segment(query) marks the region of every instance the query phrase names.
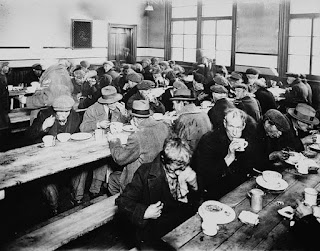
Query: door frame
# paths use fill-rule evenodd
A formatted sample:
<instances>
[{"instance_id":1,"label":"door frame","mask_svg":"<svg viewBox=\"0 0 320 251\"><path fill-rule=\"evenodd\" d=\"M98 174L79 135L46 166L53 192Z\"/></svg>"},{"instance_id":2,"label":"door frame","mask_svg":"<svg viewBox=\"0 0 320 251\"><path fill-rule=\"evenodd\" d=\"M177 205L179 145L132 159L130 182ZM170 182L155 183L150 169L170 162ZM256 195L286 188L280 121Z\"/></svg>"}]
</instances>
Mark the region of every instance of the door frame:
<instances>
[{"instance_id":1,"label":"door frame","mask_svg":"<svg viewBox=\"0 0 320 251\"><path fill-rule=\"evenodd\" d=\"M108 30L108 60L111 56L111 52L109 48L110 42L111 44L110 37L110 33L112 28L119 28L132 29L132 49L130 52L133 57L136 58L137 42L137 25L118 24L109 23Z\"/></svg>"}]
</instances>

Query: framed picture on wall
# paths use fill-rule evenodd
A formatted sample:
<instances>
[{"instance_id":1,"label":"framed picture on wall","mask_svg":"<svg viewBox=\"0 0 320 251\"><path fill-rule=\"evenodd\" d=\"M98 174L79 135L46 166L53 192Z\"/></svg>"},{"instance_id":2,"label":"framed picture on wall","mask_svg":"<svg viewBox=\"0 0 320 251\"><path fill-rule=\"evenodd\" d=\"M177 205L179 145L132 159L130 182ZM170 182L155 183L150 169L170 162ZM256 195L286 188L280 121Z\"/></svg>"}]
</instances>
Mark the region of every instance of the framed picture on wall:
<instances>
[{"instance_id":1,"label":"framed picture on wall","mask_svg":"<svg viewBox=\"0 0 320 251\"><path fill-rule=\"evenodd\" d=\"M72 20L72 48L92 48L92 21L88 20Z\"/></svg>"}]
</instances>

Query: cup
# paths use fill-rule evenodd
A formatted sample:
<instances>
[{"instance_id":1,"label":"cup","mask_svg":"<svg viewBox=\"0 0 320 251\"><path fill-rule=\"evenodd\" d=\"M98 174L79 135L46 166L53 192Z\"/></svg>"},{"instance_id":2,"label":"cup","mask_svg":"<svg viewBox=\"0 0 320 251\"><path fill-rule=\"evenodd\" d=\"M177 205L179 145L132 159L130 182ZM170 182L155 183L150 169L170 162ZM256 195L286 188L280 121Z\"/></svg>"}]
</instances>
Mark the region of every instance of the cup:
<instances>
[{"instance_id":1,"label":"cup","mask_svg":"<svg viewBox=\"0 0 320 251\"><path fill-rule=\"evenodd\" d=\"M263 198L264 192L260 189L254 188L256 189L251 189L248 193L248 195L251 199L251 207L252 211L256 213L260 211L262 209L263 203Z\"/></svg>"},{"instance_id":2,"label":"cup","mask_svg":"<svg viewBox=\"0 0 320 251\"><path fill-rule=\"evenodd\" d=\"M317 197L318 191L316 189L312 188L305 188L304 191L304 195L305 197L304 202L310 206L318 205L317 204Z\"/></svg>"},{"instance_id":3,"label":"cup","mask_svg":"<svg viewBox=\"0 0 320 251\"><path fill-rule=\"evenodd\" d=\"M13 89L13 85L8 85L8 91L12 91Z\"/></svg>"},{"instance_id":4,"label":"cup","mask_svg":"<svg viewBox=\"0 0 320 251\"><path fill-rule=\"evenodd\" d=\"M248 142L243 138L233 138L233 141L237 142L240 147L240 148L237 149L237 151L245 151L245 149L248 145Z\"/></svg>"},{"instance_id":5,"label":"cup","mask_svg":"<svg viewBox=\"0 0 320 251\"><path fill-rule=\"evenodd\" d=\"M95 134L95 140L97 141L101 141L103 139L104 135L104 130L102 129L96 129L95 132L94 136Z\"/></svg>"},{"instance_id":6,"label":"cup","mask_svg":"<svg viewBox=\"0 0 320 251\"><path fill-rule=\"evenodd\" d=\"M315 137L316 135L316 143L318 143L319 145L320 141L320 134L316 134Z\"/></svg>"},{"instance_id":7,"label":"cup","mask_svg":"<svg viewBox=\"0 0 320 251\"><path fill-rule=\"evenodd\" d=\"M52 135L47 135L42 138L44 145L44 147L50 147L55 145L55 137Z\"/></svg>"},{"instance_id":8,"label":"cup","mask_svg":"<svg viewBox=\"0 0 320 251\"><path fill-rule=\"evenodd\" d=\"M202 226L203 233L209 236L213 236L216 235L219 228L216 222L215 221L205 220L203 221L201 226Z\"/></svg>"},{"instance_id":9,"label":"cup","mask_svg":"<svg viewBox=\"0 0 320 251\"><path fill-rule=\"evenodd\" d=\"M305 161L299 161L299 162L295 164L295 166L298 172L302 174L308 174L309 168L309 164Z\"/></svg>"}]
</instances>

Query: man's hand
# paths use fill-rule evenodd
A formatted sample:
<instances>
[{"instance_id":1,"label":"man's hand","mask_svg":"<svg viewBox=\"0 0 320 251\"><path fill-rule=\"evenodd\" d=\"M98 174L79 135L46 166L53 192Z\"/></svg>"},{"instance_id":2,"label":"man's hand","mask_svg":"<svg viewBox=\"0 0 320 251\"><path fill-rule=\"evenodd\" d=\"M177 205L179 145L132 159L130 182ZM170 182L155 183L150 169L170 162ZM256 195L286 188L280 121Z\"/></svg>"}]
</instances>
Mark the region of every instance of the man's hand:
<instances>
[{"instance_id":1,"label":"man's hand","mask_svg":"<svg viewBox=\"0 0 320 251\"><path fill-rule=\"evenodd\" d=\"M149 205L149 206L146 210L144 214L144 219L156 219L160 217L162 212L163 207L163 203L160 201L157 202L157 203Z\"/></svg>"},{"instance_id":2,"label":"man's hand","mask_svg":"<svg viewBox=\"0 0 320 251\"><path fill-rule=\"evenodd\" d=\"M97 128L107 129L110 125L110 122L108 120L104 120L97 123Z\"/></svg>"},{"instance_id":3,"label":"man's hand","mask_svg":"<svg viewBox=\"0 0 320 251\"><path fill-rule=\"evenodd\" d=\"M181 180L181 178L187 182L193 190L197 191L198 190L198 186L197 181L196 174L194 170L192 170L190 166L187 166L185 170L182 171L178 174L180 178Z\"/></svg>"},{"instance_id":4,"label":"man's hand","mask_svg":"<svg viewBox=\"0 0 320 251\"><path fill-rule=\"evenodd\" d=\"M297 204L296 212L296 216L299 218L301 218L307 215L309 215L313 213L313 210L311 206L306 205L302 202L298 200L296 200Z\"/></svg>"},{"instance_id":5,"label":"man's hand","mask_svg":"<svg viewBox=\"0 0 320 251\"><path fill-rule=\"evenodd\" d=\"M44 122L43 121L42 130L44 131L48 128L52 127L55 121L55 117L52 115L50 117L46 118Z\"/></svg>"},{"instance_id":6,"label":"man's hand","mask_svg":"<svg viewBox=\"0 0 320 251\"><path fill-rule=\"evenodd\" d=\"M127 111L125 107L125 104L121 102L117 102L116 105L116 106L119 110L121 114L126 115L127 113Z\"/></svg>"},{"instance_id":7,"label":"man's hand","mask_svg":"<svg viewBox=\"0 0 320 251\"><path fill-rule=\"evenodd\" d=\"M274 160L278 159L283 161L289 158L290 156L289 152L285 151L275 151L269 154L269 160Z\"/></svg>"}]
</instances>

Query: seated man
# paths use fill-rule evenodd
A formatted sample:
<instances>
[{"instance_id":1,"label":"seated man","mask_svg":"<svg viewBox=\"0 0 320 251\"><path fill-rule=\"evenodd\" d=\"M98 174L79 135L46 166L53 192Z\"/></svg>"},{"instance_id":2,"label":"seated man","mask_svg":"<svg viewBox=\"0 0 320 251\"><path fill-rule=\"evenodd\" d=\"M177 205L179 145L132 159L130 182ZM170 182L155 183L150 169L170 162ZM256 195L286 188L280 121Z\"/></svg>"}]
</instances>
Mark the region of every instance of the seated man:
<instances>
[{"instance_id":1,"label":"seated man","mask_svg":"<svg viewBox=\"0 0 320 251\"><path fill-rule=\"evenodd\" d=\"M159 242L162 236L183 222L195 213L197 208L193 206L191 197L189 195L189 191L197 191L198 187L196 177L196 173L190 168L189 164L192 156L188 143L178 138L170 138L165 141L163 151L150 163L143 164L136 172L131 183L128 184L124 191L118 198L115 203L119 206L119 211L129 218L137 229L136 233L138 241L143 241L151 245Z\"/></svg>"},{"instance_id":2,"label":"seated man","mask_svg":"<svg viewBox=\"0 0 320 251\"><path fill-rule=\"evenodd\" d=\"M110 175L108 186L109 192L113 195L123 190L128 183L130 183L135 172L139 168L141 164L151 162L159 153L162 150L165 139L169 136L169 129L165 122L159 121L155 121L151 116L149 102L146 100L134 100L132 108L132 117L133 115L132 123L137 127L137 131L128 136L127 145L122 145L118 138L109 137L109 144L112 157L117 164L123 166L123 172L115 172Z\"/></svg>"},{"instance_id":3,"label":"seated man","mask_svg":"<svg viewBox=\"0 0 320 251\"><path fill-rule=\"evenodd\" d=\"M42 137L45 135L51 135L55 136L60 133L70 133L72 134L79 131L80 120L79 116L72 108L74 104L74 101L71 96L64 95L54 99L52 106L44 110L41 110L38 114L32 125L29 128L26 133L35 143L41 142ZM58 196L57 181L52 179L52 180L44 186L43 191L45 196L48 201L51 208L53 214L56 214L58 209ZM82 200L84 193L84 187L85 186L81 187L77 185L86 178L82 174L72 177L71 181L73 188L73 198L76 202Z\"/></svg>"},{"instance_id":4,"label":"seated man","mask_svg":"<svg viewBox=\"0 0 320 251\"><path fill-rule=\"evenodd\" d=\"M181 89L188 89L186 85L182 82L180 80L176 80L173 84L173 86L166 89L165 92L161 95L160 100L165 107L165 111L168 112L174 111L173 110L173 103L171 99L173 96L173 94L176 90Z\"/></svg>"},{"instance_id":5,"label":"seated man","mask_svg":"<svg viewBox=\"0 0 320 251\"><path fill-rule=\"evenodd\" d=\"M201 138L195 153L194 168L197 172L200 192L203 193L204 199L218 199L248 179L248 177L254 167L258 165L257 157L258 153L257 145L255 141L255 132L246 128L246 120L247 114L241 110L236 108L227 109L223 124L224 127L207 133ZM241 149L241 145L238 140L241 137L245 139L248 143L245 149Z\"/></svg>"},{"instance_id":6,"label":"seated man","mask_svg":"<svg viewBox=\"0 0 320 251\"><path fill-rule=\"evenodd\" d=\"M42 66L39 64L33 64L32 67L31 71L28 72L24 78L23 83L27 86L31 86L31 83L34 82L39 82L40 80L40 78L43 72Z\"/></svg>"},{"instance_id":7,"label":"seated man","mask_svg":"<svg viewBox=\"0 0 320 251\"><path fill-rule=\"evenodd\" d=\"M97 102L88 108L84 114L83 120L80 126L80 130L83 132L92 132L99 128L105 129L109 128L110 122L119 122L126 123L129 118L127 111L125 108L124 104L119 102L122 98L121 94L117 93L115 86L105 86L101 91L102 95ZM101 187L102 183L106 181L106 176L108 167L111 163L107 163L99 167L94 167L93 172L93 179L89 190L91 197L96 197L100 192Z\"/></svg>"},{"instance_id":8,"label":"seated man","mask_svg":"<svg viewBox=\"0 0 320 251\"><path fill-rule=\"evenodd\" d=\"M179 117L174 121L173 129L177 136L185 140L189 143L191 150L194 151L201 137L206 133L211 130L211 123L208 116L206 112L195 106L194 101L195 103L196 98L192 97L190 89L182 89L175 91L171 100L173 101L174 109Z\"/></svg>"},{"instance_id":9,"label":"seated man","mask_svg":"<svg viewBox=\"0 0 320 251\"><path fill-rule=\"evenodd\" d=\"M303 103L298 103L296 107L294 108L289 108L286 115L289 120L290 124L290 126L295 133L295 137L296 143L301 145L301 149L303 149L303 145L315 143L316 138L315 135L310 135L310 131L312 130L314 126L319 124L319 120L316 116L316 112L314 108L307 104Z\"/></svg>"}]
</instances>

